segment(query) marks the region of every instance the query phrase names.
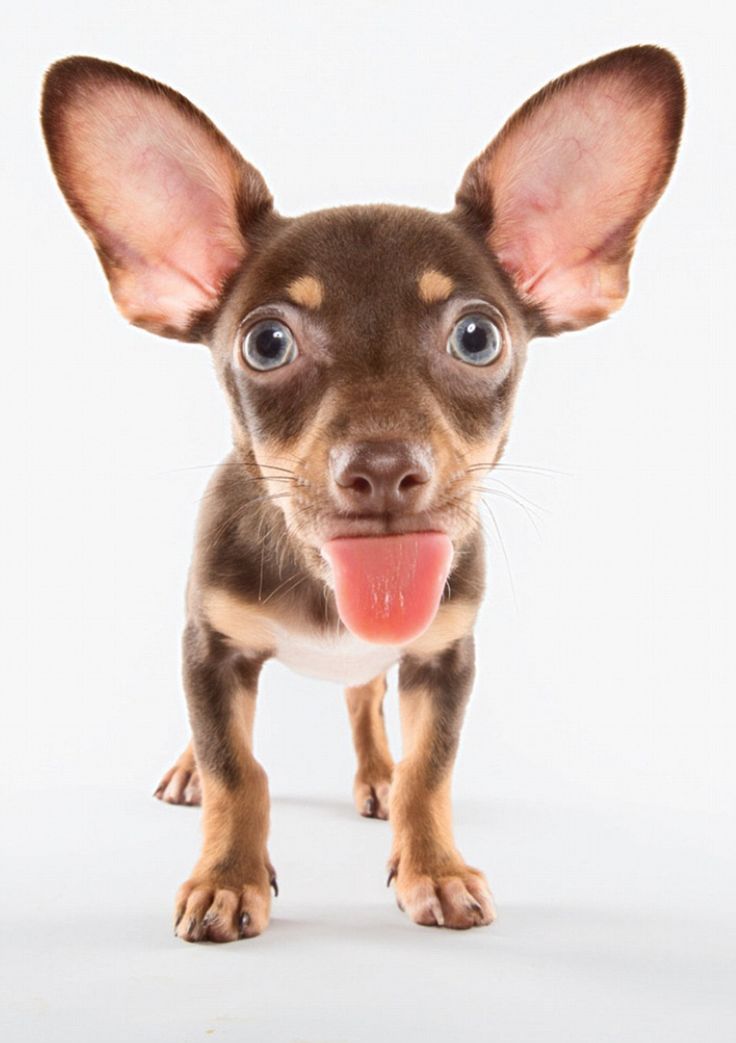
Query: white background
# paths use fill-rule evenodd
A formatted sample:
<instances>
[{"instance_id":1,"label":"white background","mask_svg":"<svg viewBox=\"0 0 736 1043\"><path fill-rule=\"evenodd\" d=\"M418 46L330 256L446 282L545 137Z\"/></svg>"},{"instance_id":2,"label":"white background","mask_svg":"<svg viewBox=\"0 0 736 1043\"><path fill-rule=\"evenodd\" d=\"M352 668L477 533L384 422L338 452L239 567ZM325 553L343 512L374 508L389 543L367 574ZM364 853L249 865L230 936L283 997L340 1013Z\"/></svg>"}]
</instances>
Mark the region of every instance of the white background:
<instances>
[{"instance_id":1,"label":"white background","mask_svg":"<svg viewBox=\"0 0 736 1043\"><path fill-rule=\"evenodd\" d=\"M4 1038L15 1041L243 1040L315 1043L473 1039L515 1041L732 1041L736 1036L734 942L734 623L735 555L733 276L733 29L725 3L709 5L707 21L691 6L624 0L618 4L358 3L80 3L17 4L3 34L2 94L5 111L4 354L0 413L3 487L3 854L0 885ZM551 77L601 53L638 41L669 45L682 60L689 86L689 109L680 161L665 196L641 235L628 304L610 323L532 347L506 461L565 473L508 472L503 479L537 504L539 537L522 510L500 496L489 499L503 533L509 569L490 525L490 593L479 622L479 673L456 772L457 831L465 857L487 870L501 913L494 928L459 934L421 929L402 918L382 884L389 827L357 818L350 803L352 756L340 689L266 668L257 729L257 752L270 774L274 805L272 850L282 888L267 935L223 948L187 946L170 936L171 901L197 854L199 812L159 805L149 793L188 737L177 661L184 586L197 503L212 467L228 448L229 424L205 349L155 339L118 319L94 254L50 176L36 117L42 70L55 58L82 52L122 62L173 85L202 107L263 172L284 214L349 202L392 202L448 209L464 168L519 103ZM394 694L388 722L397 735Z\"/></svg>"}]
</instances>

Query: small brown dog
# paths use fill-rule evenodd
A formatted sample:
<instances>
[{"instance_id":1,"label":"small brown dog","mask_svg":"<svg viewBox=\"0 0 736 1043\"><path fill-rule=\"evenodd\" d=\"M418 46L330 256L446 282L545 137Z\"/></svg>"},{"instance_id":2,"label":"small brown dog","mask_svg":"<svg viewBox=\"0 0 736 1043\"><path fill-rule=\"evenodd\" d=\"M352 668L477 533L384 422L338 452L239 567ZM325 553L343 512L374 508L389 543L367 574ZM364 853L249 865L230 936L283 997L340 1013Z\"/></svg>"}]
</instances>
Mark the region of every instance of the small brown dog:
<instances>
[{"instance_id":1,"label":"small brown dog","mask_svg":"<svg viewBox=\"0 0 736 1043\"><path fill-rule=\"evenodd\" d=\"M264 181L203 114L173 90L122 67L90 58L74 57L53 65L45 81L42 120L53 168L69 204L95 245L119 310L132 322L163 336L208 343L232 411L235 448L214 477L202 512L188 591L183 669L194 742L165 777L156 795L172 803L203 803L204 845L200 860L176 899L176 932L181 939L223 941L258 935L268 924L275 875L267 850L269 802L266 774L251 752L258 672L274 656L294 669L345 684L358 765L353 794L361 815L392 819L390 872L399 905L416 923L461 928L491 923L495 913L484 875L466 864L453 843L449 781L473 675L473 627L483 587L483 556L475 486L502 455L528 340L601 321L623 303L636 232L667 182L676 154L684 110L684 86L676 59L662 49L645 45L614 52L562 76L527 102L467 170L451 212L440 215L403 207L357 205L285 219L276 212ZM404 757L394 768L381 717L386 671L398 661Z\"/></svg>"}]
</instances>

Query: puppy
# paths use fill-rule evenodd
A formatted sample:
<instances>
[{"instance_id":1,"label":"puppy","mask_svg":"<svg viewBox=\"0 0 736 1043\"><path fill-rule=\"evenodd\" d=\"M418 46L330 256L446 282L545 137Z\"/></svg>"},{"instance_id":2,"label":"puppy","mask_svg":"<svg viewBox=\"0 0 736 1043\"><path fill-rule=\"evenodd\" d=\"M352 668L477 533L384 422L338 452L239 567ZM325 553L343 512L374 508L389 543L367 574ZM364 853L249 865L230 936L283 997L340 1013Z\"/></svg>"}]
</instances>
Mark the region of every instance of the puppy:
<instances>
[{"instance_id":1,"label":"puppy","mask_svg":"<svg viewBox=\"0 0 736 1043\"><path fill-rule=\"evenodd\" d=\"M154 334L208 344L232 414L234 448L210 483L201 514L187 595L188 617L183 644L184 677L193 741L156 792L173 803L203 803L204 844L200 859L176 899L176 934L185 941L226 941L259 935L267 926L276 876L268 854L269 802L267 779L251 748L260 667L272 656L298 671L344 684L357 758L354 796L361 815L390 819L394 839L388 868L399 905L415 923L463 929L492 923L495 908L483 873L467 865L452 840L450 776L474 673L473 628L483 588L483 552L475 489L503 452L529 340L600 322L624 302L635 235L667 182L678 149L685 90L677 61L663 49L645 45L617 51L565 74L529 100L467 169L449 214L392 206L352 206L287 218L278 214L264 180L200 111L172 89L117 65L82 56L55 63L44 82L42 121L52 165L66 199L95 246L121 313ZM381 717L387 670L398 662L404 758L394 767Z\"/></svg>"}]
</instances>

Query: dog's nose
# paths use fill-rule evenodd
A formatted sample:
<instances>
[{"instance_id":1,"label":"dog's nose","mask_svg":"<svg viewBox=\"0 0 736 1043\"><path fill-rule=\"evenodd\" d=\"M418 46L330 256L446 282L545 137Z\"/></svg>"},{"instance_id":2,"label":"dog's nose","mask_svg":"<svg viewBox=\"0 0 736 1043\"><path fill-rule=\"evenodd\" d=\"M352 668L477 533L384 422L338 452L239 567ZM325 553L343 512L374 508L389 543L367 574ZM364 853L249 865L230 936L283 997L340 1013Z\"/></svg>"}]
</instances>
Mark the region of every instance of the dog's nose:
<instances>
[{"instance_id":1,"label":"dog's nose","mask_svg":"<svg viewBox=\"0 0 736 1043\"><path fill-rule=\"evenodd\" d=\"M400 441L364 442L335 447L330 452L330 462L334 492L341 507L362 513L380 513L418 509L434 474L432 456L428 448L419 444Z\"/></svg>"}]
</instances>

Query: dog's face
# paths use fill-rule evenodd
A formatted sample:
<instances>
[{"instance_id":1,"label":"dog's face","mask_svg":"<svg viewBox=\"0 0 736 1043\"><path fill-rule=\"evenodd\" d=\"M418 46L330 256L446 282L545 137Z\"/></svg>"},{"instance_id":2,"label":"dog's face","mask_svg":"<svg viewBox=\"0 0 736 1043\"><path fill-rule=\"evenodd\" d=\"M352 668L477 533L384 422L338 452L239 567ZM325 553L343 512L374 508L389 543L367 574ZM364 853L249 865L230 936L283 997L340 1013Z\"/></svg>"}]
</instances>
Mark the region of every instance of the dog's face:
<instances>
[{"instance_id":1,"label":"dog's face","mask_svg":"<svg viewBox=\"0 0 736 1043\"><path fill-rule=\"evenodd\" d=\"M498 456L505 436L532 320L461 213L436 215L401 207L355 207L317 213L293 220L272 219L246 270L239 276L212 333L212 345L241 441L251 448L289 522L292 533L316 551L333 536L441 529L459 545L474 523L469 508L481 465L488 468Z\"/></svg>"},{"instance_id":2,"label":"dog's face","mask_svg":"<svg viewBox=\"0 0 736 1043\"><path fill-rule=\"evenodd\" d=\"M159 334L209 343L231 405L237 443L246 462L254 459L295 536L320 570L319 548L334 537L440 529L458 546L477 526L472 506L479 474L493 465L502 451L529 338L585 326L605 317L623 302L636 232L667 182L677 148L683 112L683 86L676 60L656 47L618 51L562 77L528 102L466 171L453 212L441 215L400 207L349 207L288 219L276 214L265 182L201 113L173 91L125 69L91 59L70 59L52 68L45 87L43 121L54 169L70 204L95 243L119 308L128 319Z\"/></svg>"}]
</instances>

